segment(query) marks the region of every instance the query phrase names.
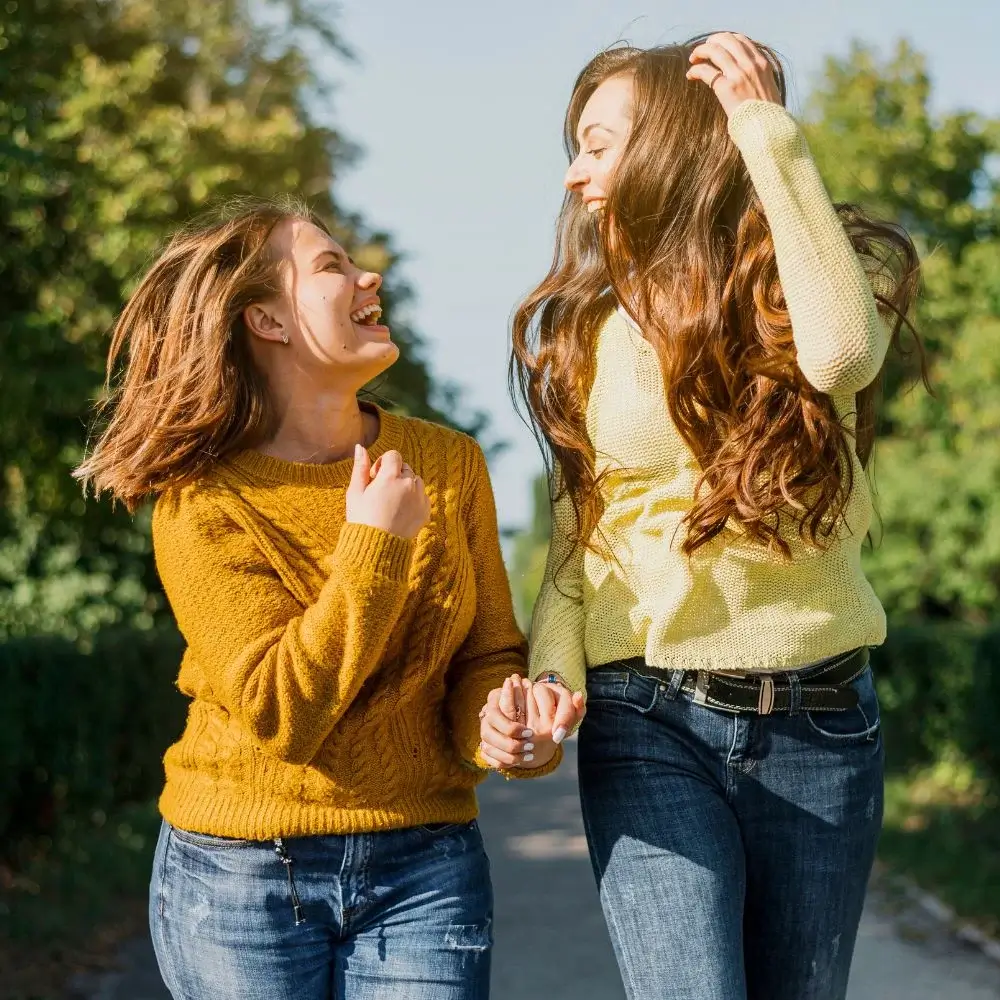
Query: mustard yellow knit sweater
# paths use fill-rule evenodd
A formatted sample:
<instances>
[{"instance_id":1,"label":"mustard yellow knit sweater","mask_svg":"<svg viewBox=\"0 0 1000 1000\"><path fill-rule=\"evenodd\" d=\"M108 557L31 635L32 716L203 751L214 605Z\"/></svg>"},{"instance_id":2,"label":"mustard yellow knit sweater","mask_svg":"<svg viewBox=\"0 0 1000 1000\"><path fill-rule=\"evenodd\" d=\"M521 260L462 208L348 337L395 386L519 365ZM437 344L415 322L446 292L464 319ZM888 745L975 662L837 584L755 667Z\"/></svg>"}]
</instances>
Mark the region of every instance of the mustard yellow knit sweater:
<instances>
[{"instance_id":1,"label":"mustard yellow knit sweater","mask_svg":"<svg viewBox=\"0 0 1000 1000\"><path fill-rule=\"evenodd\" d=\"M730 528L689 558L681 553L685 515L691 508L701 468L670 418L657 354L621 309L610 316L597 339L595 379L588 404L587 425L599 474L606 474L603 515L599 527L609 547L601 554L572 547L576 519L568 495L555 504L549 559L532 623L530 676L557 670L575 690L584 689L587 668L637 656L658 667L723 671L768 671L794 668L865 644L878 645L886 637L884 612L861 568L861 549L872 518L872 502L867 478L855 456L853 488L841 534L825 552L807 546L789 531L793 559L789 563ZM890 335L877 309L871 285L887 291L892 279L862 265L846 235L795 120L778 104L749 100L736 109L729 123L730 136L741 152L769 222L800 369L813 387L830 395L846 426L854 425L855 394L874 380L882 365Z\"/></svg>"},{"instance_id":2,"label":"mustard yellow knit sweater","mask_svg":"<svg viewBox=\"0 0 1000 1000\"><path fill-rule=\"evenodd\" d=\"M352 470L351 460L323 465L282 462L248 450L220 464L204 479L161 496L154 509L153 532L157 568L187 646L178 685L191 701L185 732L165 756L166 784L159 806L168 822L191 831L248 839L374 831L429 823L470 821L477 813L474 786L486 775L478 755L480 710L489 692L514 670L524 672L525 642L516 625L499 543L495 507L484 456L474 440L441 427L380 412L380 434L370 453L373 459L395 448L424 480L431 502L431 520L412 542L370 527L345 523L345 492ZM556 767L559 757L542 769L510 772L512 776L539 776Z\"/></svg>"}]
</instances>

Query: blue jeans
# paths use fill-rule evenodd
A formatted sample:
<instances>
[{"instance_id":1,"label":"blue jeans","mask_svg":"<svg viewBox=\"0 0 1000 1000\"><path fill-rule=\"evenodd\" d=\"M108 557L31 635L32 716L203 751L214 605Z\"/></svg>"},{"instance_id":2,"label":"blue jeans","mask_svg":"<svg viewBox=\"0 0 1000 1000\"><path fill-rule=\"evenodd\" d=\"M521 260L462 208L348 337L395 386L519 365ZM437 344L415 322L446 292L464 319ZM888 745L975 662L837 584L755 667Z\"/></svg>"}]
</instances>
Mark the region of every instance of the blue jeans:
<instances>
[{"instance_id":1,"label":"blue jeans","mask_svg":"<svg viewBox=\"0 0 1000 1000\"><path fill-rule=\"evenodd\" d=\"M156 850L150 896L150 924L161 975L175 1000L487 1000L492 942L492 890L488 863L477 822L365 834L292 838L283 842L286 865L272 843L236 840L186 832L164 823Z\"/></svg>"},{"instance_id":2,"label":"blue jeans","mask_svg":"<svg viewBox=\"0 0 1000 1000\"><path fill-rule=\"evenodd\" d=\"M579 775L584 822L604 912L629 1000L843 1000L869 875L881 826L883 802L883 754L877 699L869 667L853 684L859 695L859 707L847 711L735 716L699 705L660 679L612 666L592 670L588 679L588 711L579 734Z\"/></svg>"}]
</instances>

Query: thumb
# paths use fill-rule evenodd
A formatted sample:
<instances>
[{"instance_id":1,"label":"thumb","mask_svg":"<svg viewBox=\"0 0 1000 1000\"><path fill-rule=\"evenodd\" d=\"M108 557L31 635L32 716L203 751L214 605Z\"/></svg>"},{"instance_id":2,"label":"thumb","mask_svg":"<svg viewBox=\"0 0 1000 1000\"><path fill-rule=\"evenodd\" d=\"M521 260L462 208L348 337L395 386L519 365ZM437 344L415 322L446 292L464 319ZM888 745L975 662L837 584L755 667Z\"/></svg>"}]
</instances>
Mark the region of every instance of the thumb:
<instances>
[{"instance_id":1,"label":"thumb","mask_svg":"<svg viewBox=\"0 0 1000 1000\"><path fill-rule=\"evenodd\" d=\"M363 494L370 483L370 473L371 461L368 452L361 444L356 444L355 449L354 463L348 493Z\"/></svg>"},{"instance_id":2,"label":"thumb","mask_svg":"<svg viewBox=\"0 0 1000 1000\"><path fill-rule=\"evenodd\" d=\"M576 711L571 693L564 688L559 691L559 700L553 723L552 737L554 742L561 743L566 737L576 721Z\"/></svg>"}]
</instances>

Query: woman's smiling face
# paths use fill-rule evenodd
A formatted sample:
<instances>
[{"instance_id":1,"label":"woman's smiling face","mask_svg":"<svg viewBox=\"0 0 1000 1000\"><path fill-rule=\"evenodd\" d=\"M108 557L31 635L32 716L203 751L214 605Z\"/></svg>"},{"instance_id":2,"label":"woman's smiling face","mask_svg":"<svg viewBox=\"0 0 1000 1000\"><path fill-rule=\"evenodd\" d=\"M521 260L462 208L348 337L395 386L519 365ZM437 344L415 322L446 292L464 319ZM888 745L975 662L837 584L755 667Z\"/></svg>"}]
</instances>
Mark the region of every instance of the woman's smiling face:
<instances>
[{"instance_id":1,"label":"woman's smiling face","mask_svg":"<svg viewBox=\"0 0 1000 1000\"><path fill-rule=\"evenodd\" d=\"M603 208L615 166L625 148L632 125L633 83L631 75L617 75L604 80L593 92L582 110L576 132L579 152L567 170L564 181L565 187L580 196L588 211L595 212Z\"/></svg>"},{"instance_id":2,"label":"woman's smiling face","mask_svg":"<svg viewBox=\"0 0 1000 1000\"><path fill-rule=\"evenodd\" d=\"M360 270L330 234L307 220L294 219L277 226L268 244L278 261L283 294L267 302L256 303L247 310L248 325L255 334L269 340L287 343L299 365L306 368L336 367L360 387L390 366L399 356L399 348L391 341L388 327L380 323L381 306L378 294L382 279L377 273Z\"/></svg>"}]
</instances>

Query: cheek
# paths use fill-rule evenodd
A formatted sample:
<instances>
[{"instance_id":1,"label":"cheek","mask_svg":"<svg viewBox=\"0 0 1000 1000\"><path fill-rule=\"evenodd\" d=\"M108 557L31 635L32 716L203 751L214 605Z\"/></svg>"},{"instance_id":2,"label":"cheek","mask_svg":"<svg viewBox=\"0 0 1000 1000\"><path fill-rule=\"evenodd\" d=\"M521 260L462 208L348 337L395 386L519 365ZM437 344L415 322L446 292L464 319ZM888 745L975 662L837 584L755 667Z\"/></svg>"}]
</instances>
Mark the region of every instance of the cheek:
<instances>
[{"instance_id":1,"label":"cheek","mask_svg":"<svg viewBox=\"0 0 1000 1000\"><path fill-rule=\"evenodd\" d=\"M618 157L605 156L596 166L594 180L600 186L602 193L606 194L610 186L611 180Z\"/></svg>"}]
</instances>

